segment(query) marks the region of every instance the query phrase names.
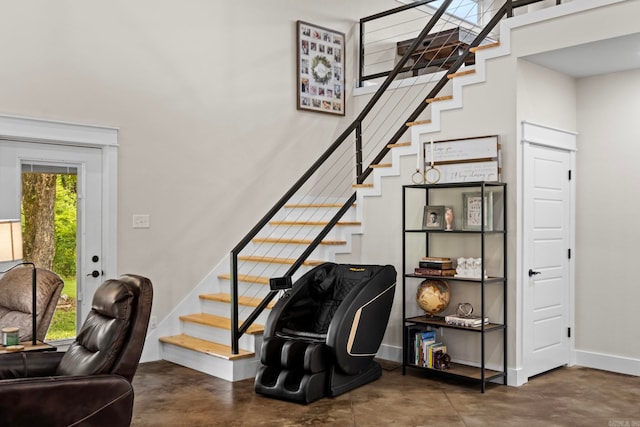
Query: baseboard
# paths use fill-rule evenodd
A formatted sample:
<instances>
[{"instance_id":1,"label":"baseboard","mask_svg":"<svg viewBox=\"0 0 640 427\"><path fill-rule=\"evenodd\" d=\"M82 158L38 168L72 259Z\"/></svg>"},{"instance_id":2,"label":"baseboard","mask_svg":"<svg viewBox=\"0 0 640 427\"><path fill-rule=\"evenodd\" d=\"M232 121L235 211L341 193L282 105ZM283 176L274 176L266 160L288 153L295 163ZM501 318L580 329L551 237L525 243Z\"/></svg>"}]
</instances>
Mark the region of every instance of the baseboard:
<instances>
[{"instance_id":1,"label":"baseboard","mask_svg":"<svg viewBox=\"0 0 640 427\"><path fill-rule=\"evenodd\" d=\"M612 355L585 351L581 351L575 350L575 361L576 365L602 370L623 374L636 376L640 376L640 359Z\"/></svg>"},{"instance_id":2,"label":"baseboard","mask_svg":"<svg viewBox=\"0 0 640 427\"><path fill-rule=\"evenodd\" d=\"M402 362L402 348L397 346L382 344L377 352L376 357L377 358L384 360L392 361L400 363Z\"/></svg>"}]
</instances>

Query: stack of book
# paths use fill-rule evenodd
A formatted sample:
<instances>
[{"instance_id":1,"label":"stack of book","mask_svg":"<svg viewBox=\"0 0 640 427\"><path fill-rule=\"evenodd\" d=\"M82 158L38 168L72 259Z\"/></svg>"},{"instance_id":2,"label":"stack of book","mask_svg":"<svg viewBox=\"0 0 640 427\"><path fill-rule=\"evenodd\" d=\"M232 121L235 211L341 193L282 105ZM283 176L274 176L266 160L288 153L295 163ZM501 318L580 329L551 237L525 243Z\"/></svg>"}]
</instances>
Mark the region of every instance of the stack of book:
<instances>
[{"instance_id":1,"label":"stack of book","mask_svg":"<svg viewBox=\"0 0 640 427\"><path fill-rule=\"evenodd\" d=\"M455 268L453 268L453 263L451 258L433 257L423 257L419 262L419 267L415 268L415 274L425 276L440 276L451 277L455 276L456 272Z\"/></svg>"},{"instance_id":2,"label":"stack of book","mask_svg":"<svg viewBox=\"0 0 640 427\"><path fill-rule=\"evenodd\" d=\"M436 335L435 331L419 331L414 333L414 356L413 363L418 366L432 368L434 368L434 354L439 351L443 353L447 353L447 347L442 343L436 341Z\"/></svg>"},{"instance_id":3,"label":"stack of book","mask_svg":"<svg viewBox=\"0 0 640 427\"><path fill-rule=\"evenodd\" d=\"M444 317L447 324L460 326L471 327L480 327L482 323L481 316L470 316L448 315ZM489 318L485 316L484 323L485 325L489 323Z\"/></svg>"}]
</instances>

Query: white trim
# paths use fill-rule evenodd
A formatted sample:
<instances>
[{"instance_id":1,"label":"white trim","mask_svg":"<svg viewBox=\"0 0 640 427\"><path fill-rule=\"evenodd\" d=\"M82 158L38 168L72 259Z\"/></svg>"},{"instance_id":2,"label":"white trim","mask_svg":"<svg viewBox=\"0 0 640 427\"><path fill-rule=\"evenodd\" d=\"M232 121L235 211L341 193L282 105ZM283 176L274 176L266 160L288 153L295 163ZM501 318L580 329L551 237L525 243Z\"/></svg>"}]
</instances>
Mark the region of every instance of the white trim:
<instances>
[{"instance_id":1,"label":"white trim","mask_svg":"<svg viewBox=\"0 0 640 427\"><path fill-rule=\"evenodd\" d=\"M576 140L577 132L569 131L557 128L542 125L526 121L522 121L522 143L529 143L570 151L577 151L577 145ZM548 143L551 139L554 143Z\"/></svg>"},{"instance_id":2,"label":"white trim","mask_svg":"<svg viewBox=\"0 0 640 427\"><path fill-rule=\"evenodd\" d=\"M45 143L72 146L78 146L100 148L102 152L102 166L103 170L102 189L103 218L102 229L102 266L106 277L113 277L118 274L117 265L117 235L118 231L117 214L117 170L118 128L32 118L8 115L0 115L0 139L11 140L26 143Z\"/></svg>"},{"instance_id":3,"label":"white trim","mask_svg":"<svg viewBox=\"0 0 640 427\"><path fill-rule=\"evenodd\" d=\"M42 143L54 143L66 145L75 145L99 147L104 146L118 146L118 128L55 121L8 115L0 115L0 138L5 139L35 141Z\"/></svg>"},{"instance_id":4,"label":"white trim","mask_svg":"<svg viewBox=\"0 0 640 427\"><path fill-rule=\"evenodd\" d=\"M640 376L640 359L612 355L586 351L576 351L576 364L580 366L608 371L628 375Z\"/></svg>"}]
</instances>

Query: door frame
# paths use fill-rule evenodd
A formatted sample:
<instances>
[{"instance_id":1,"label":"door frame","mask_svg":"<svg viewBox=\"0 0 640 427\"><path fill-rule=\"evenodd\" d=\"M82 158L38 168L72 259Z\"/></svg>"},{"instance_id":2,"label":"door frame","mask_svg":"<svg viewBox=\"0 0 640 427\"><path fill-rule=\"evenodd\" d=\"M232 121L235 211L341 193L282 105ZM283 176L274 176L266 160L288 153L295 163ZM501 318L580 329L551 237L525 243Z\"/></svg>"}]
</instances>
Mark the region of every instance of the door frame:
<instances>
[{"instance_id":1,"label":"door frame","mask_svg":"<svg viewBox=\"0 0 640 427\"><path fill-rule=\"evenodd\" d=\"M102 204L103 208L102 217L102 266L104 273L104 277L114 277L118 274L117 257L117 239L118 233L117 210L117 188L118 128L109 127L16 116L8 115L0 115L0 139L10 140L25 143L32 143L97 148L101 150L102 174Z\"/></svg>"},{"instance_id":2,"label":"door frame","mask_svg":"<svg viewBox=\"0 0 640 427\"><path fill-rule=\"evenodd\" d=\"M524 286L529 282L528 266L524 265L527 258L528 244L530 237L529 226L525 210L522 207L524 203L531 196L525 185L525 171L531 166L528 162L530 149L532 145L547 147L567 152L569 156L571 179L569 183L570 194L569 199L570 210L569 239L569 248L575 249L576 189L576 167L577 133L526 121L521 121L521 143L522 155L519 167L521 180L520 189L521 197L518 202L520 215L519 241L518 245L519 251L517 274L518 280L518 292L521 296L517 318L518 330L520 337L518 351L520 355L521 366L516 369L515 385L521 385L528 382L526 360L527 362L526 345L532 338L527 327L526 321L530 305L526 298L527 294L524 290ZM574 249L569 260L569 293L568 310L569 326L573 332L569 338L569 365L575 364L575 263L576 253Z\"/></svg>"}]
</instances>

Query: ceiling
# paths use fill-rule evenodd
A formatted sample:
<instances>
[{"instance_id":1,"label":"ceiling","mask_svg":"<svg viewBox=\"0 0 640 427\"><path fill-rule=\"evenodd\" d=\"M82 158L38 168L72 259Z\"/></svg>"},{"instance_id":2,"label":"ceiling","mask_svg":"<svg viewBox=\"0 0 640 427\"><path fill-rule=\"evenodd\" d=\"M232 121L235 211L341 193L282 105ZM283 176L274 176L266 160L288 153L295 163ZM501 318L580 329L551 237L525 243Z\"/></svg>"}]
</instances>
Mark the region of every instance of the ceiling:
<instances>
[{"instance_id":1,"label":"ceiling","mask_svg":"<svg viewBox=\"0 0 640 427\"><path fill-rule=\"evenodd\" d=\"M577 78L635 69L640 69L640 33L613 38L523 57L532 62Z\"/></svg>"}]
</instances>

